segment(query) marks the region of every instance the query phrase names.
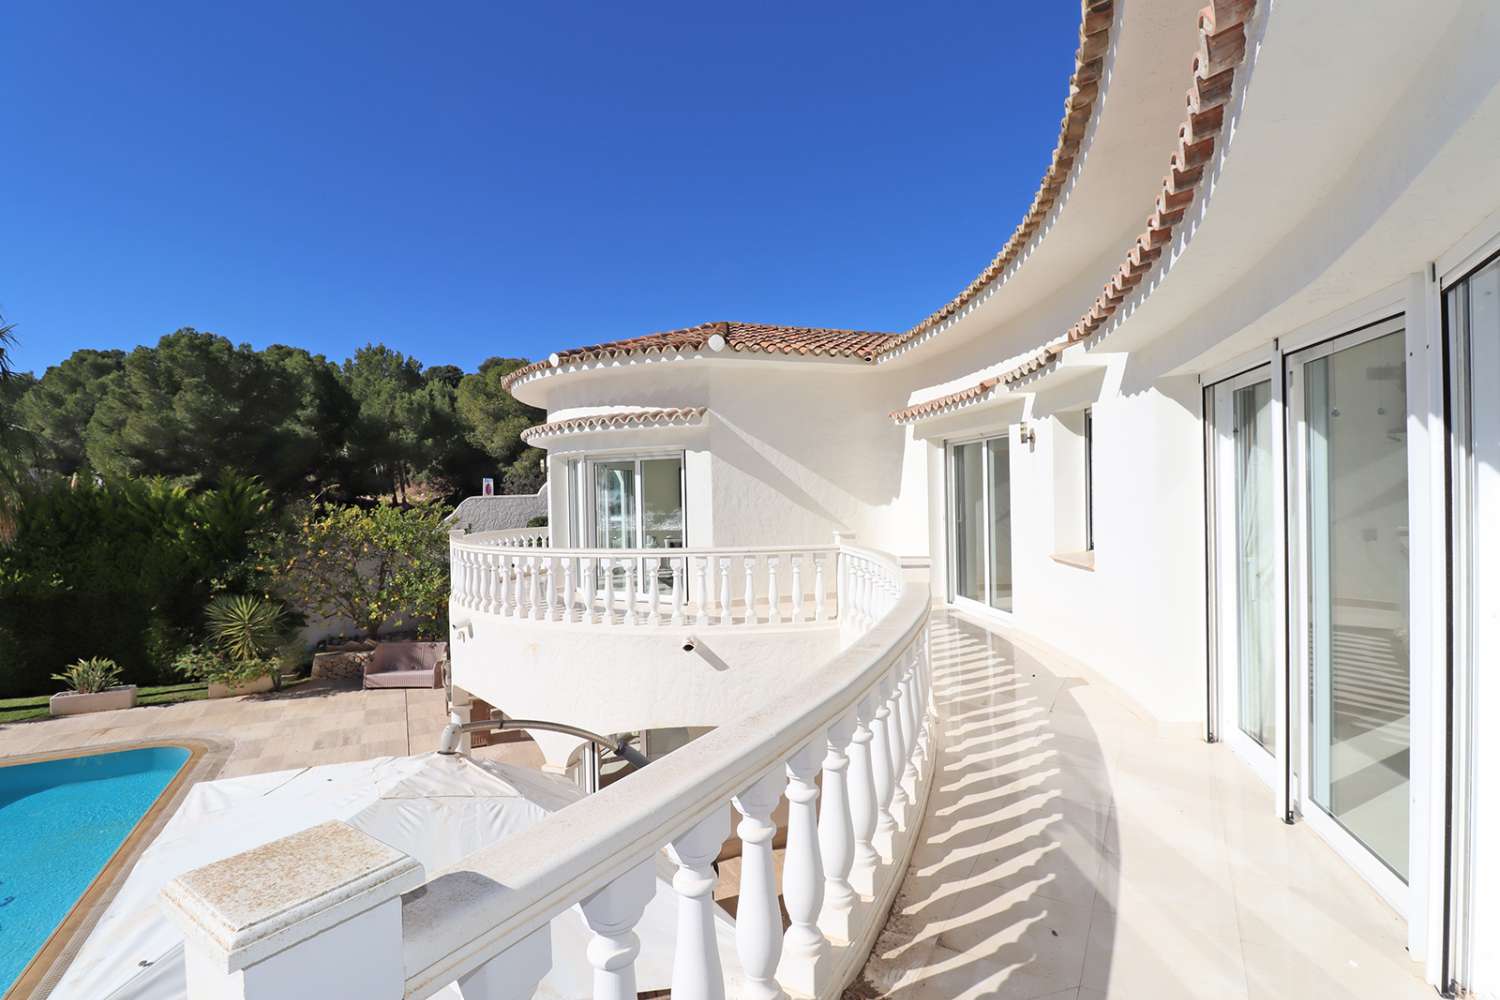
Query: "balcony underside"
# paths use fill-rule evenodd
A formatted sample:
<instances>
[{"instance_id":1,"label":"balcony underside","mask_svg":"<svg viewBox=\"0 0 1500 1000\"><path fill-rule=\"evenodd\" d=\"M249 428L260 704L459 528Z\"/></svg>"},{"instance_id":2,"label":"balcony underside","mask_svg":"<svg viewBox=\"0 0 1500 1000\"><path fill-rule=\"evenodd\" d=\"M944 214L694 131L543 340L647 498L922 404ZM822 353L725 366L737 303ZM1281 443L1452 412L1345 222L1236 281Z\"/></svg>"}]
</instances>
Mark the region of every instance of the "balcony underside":
<instances>
[{"instance_id":1,"label":"balcony underside","mask_svg":"<svg viewBox=\"0 0 1500 1000\"><path fill-rule=\"evenodd\" d=\"M854 996L1052 998L1432 997L1419 966L1408 959L1402 920L1305 825L1284 825L1273 816L1272 793L1228 747L1184 735L1164 735L1101 684L963 618L934 620L933 661L943 737L925 820L902 888Z\"/></svg>"}]
</instances>

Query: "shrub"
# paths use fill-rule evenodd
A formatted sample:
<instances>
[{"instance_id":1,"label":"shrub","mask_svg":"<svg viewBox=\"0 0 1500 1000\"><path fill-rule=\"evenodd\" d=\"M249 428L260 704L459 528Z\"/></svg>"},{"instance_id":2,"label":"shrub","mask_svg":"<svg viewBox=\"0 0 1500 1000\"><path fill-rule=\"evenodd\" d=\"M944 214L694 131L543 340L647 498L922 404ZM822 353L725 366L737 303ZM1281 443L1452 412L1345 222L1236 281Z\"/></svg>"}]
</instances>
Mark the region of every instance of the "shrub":
<instances>
[{"instance_id":1,"label":"shrub","mask_svg":"<svg viewBox=\"0 0 1500 1000\"><path fill-rule=\"evenodd\" d=\"M430 634L445 634L448 591L447 533L443 520L449 510L441 505L420 505L405 509L383 504L370 509L351 506L328 506L303 510L284 556L283 578L295 604L329 618L341 617L353 621L363 634L374 639L385 626L406 627Z\"/></svg>"},{"instance_id":2,"label":"shrub","mask_svg":"<svg viewBox=\"0 0 1500 1000\"><path fill-rule=\"evenodd\" d=\"M236 659L228 655L220 649L209 646L190 646L179 654L174 663L174 669L186 679L201 682L222 684L233 687L248 683L268 674L279 679L280 662L274 658L258 657Z\"/></svg>"},{"instance_id":3,"label":"shrub","mask_svg":"<svg viewBox=\"0 0 1500 1000\"><path fill-rule=\"evenodd\" d=\"M530 528L535 527L547 527L549 523L548 515L543 514L532 517L527 522L526 527Z\"/></svg>"},{"instance_id":4,"label":"shrub","mask_svg":"<svg viewBox=\"0 0 1500 1000\"><path fill-rule=\"evenodd\" d=\"M168 679L174 658L202 628L204 608L213 592L225 589L256 590L267 584L271 565L255 557L275 527L267 492L252 480L227 475L216 489L191 491L162 479L107 482L53 480L28 486L16 511L14 537L0 548L0 697L48 693L50 667L108 650L129 683L146 683Z\"/></svg>"},{"instance_id":5,"label":"shrub","mask_svg":"<svg viewBox=\"0 0 1500 1000\"><path fill-rule=\"evenodd\" d=\"M219 650L233 659L244 660L266 657L281 645L284 635L285 612L281 604L256 596L235 594L220 596L211 601L205 613L208 634Z\"/></svg>"},{"instance_id":6,"label":"shrub","mask_svg":"<svg viewBox=\"0 0 1500 1000\"><path fill-rule=\"evenodd\" d=\"M82 694L99 693L119 684L121 677L121 670L114 660L101 657L93 657L76 661L62 672L52 674L50 679L65 683L71 691Z\"/></svg>"}]
</instances>

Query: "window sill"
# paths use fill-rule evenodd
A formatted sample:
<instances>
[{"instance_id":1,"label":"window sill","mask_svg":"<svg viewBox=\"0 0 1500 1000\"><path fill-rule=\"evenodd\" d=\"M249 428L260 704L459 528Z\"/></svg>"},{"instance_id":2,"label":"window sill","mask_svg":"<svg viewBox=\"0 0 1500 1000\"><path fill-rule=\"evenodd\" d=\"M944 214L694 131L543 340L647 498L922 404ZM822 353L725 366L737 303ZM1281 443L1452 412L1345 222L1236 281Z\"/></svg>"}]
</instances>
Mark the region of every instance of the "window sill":
<instances>
[{"instance_id":1,"label":"window sill","mask_svg":"<svg viewBox=\"0 0 1500 1000\"><path fill-rule=\"evenodd\" d=\"M1092 572L1095 568L1095 553L1091 550L1078 552L1056 553L1051 554L1052 560L1059 563Z\"/></svg>"}]
</instances>

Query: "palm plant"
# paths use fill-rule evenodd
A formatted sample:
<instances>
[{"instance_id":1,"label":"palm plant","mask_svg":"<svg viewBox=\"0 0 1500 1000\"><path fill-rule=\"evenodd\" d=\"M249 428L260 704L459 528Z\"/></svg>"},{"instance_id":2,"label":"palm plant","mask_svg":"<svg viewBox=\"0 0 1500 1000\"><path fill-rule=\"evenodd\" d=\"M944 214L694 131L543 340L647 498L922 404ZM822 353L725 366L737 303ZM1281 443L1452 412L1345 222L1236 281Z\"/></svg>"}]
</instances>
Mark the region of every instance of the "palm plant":
<instances>
[{"instance_id":1,"label":"palm plant","mask_svg":"<svg viewBox=\"0 0 1500 1000\"><path fill-rule=\"evenodd\" d=\"M66 684L69 690L81 694L99 693L117 685L121 678L121 668L111 659L100 657L77 660L62 672L51 675L52 679Z\"/></svg>"},{"instance_id":2,"label":"palm plant","mask_svg":"<svg viewBox=\"0 0 1500 1000\"><path fill-rule=\"evenodd\" d=\"M235 594L218 596L206 608L206 618L209 636L217 647L229 658L239 661L270 658L276 653L284 637L285 613L282 604L256 596Z\"/></svg>"}]
</instances>

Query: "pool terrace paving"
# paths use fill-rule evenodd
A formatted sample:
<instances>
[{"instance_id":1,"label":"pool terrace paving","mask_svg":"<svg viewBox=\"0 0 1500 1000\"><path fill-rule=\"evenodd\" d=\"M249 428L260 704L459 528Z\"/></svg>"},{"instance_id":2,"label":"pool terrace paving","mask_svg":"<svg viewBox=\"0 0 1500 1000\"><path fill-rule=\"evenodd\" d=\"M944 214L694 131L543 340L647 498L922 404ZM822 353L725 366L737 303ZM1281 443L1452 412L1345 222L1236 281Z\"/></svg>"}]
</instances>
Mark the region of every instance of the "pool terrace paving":
<instances>
[{"instance_id":1,"label":"pool terrace paving","mask_svg":"<svg viewBox=\"0 0 1500 1000\"><path fill-rule=\"evenodd\" d=\"M233 698L205 700L0 725L0 763L5 758L145 741L206 740L221 747L222 763L214 773L200 773L200 779L231 777L386 756L415 754L436 750L446 716L442 689L362 690L347 683L313 680L286 691ZM476 749L475 757L539 768L543 759L533 742L517 741Z\"/></svg>"}]
</instances>

